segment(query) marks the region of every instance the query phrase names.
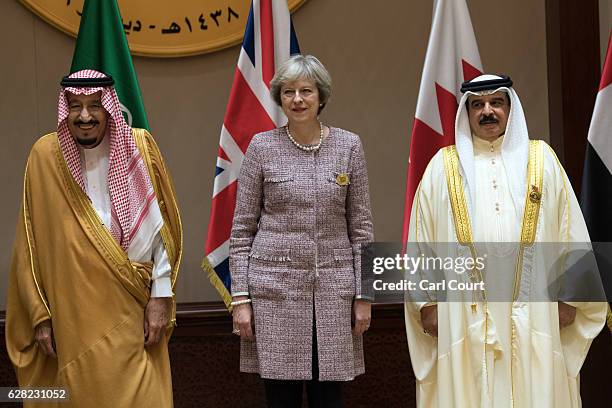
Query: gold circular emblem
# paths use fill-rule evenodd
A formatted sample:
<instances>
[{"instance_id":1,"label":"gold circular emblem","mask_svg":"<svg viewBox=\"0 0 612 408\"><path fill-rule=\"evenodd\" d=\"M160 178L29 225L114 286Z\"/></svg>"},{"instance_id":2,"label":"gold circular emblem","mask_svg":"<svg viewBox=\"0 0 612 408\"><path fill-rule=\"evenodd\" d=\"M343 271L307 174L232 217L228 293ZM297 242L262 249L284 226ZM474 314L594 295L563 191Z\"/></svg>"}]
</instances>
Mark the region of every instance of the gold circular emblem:
<instances>
[{"instance_id":1,"label":"gold circular emblem","mask_svg":"<svg viewBox=\"0 0 612 408\"><path fill-rule=\"evenodd\" d=\"M347 173L341 173L336 176L336 183L341 186L345 186L349 184L350 182L349 177Z\"/></svg>"},{"instance_id":2,"label":"gold circular emblem","mask_svg":"<svg viewBox=\"0 0 612 408\"><path fill-rule=\"evenodd\" d=\"M118 0L125 31L131 52L135 55L155 57L176 57L208 53L229 47L242 41L251 4L251 0L182 0L178 1L162 0ZM30 10L55 27L68 34L76 37L79 27L84 0L19 0ZM293 11L303 4L306 0L288 0L289 9Z\"/></svg>"},{"instance_id":3,"label":"gold circular emblem","mask_svg":"<svg viewBox=\"0 0 612 408\"><path fill-rule=\"evenodd\" d=\"M533 186L532 185L532 190L529 195L530 201L533 203L537 203L541 201L541 198L542 194L538 191L537 187Z\"/></svg>"}]
</instances>

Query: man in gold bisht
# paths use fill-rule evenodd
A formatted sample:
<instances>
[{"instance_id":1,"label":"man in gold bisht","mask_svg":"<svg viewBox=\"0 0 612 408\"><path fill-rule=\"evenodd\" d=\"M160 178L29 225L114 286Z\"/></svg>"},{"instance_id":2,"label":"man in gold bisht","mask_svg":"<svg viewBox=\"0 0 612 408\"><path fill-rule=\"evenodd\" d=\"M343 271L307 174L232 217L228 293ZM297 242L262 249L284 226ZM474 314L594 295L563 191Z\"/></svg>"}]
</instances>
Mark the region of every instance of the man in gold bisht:
<instances>
[{"instance_id":1,"label":"man in gold bisht","mask_svg":"<svg viewBox=\"0 0 612 408\"><path fill-rule=\"evenodd\" d=\"M545 301L533 296L534 283L542 279L544 256L540 254L539 243L589 243L589 237L577 200L567 177L551 148L542 141L530 141L521 104L509 78L504 76L483 75L463 84L455 126L456 144L440 150L429 163L415 196L411 215L408 247L440 249L437 243L446 243L455 250L454 257L479 257L476 243L485 243L489 256L484 270L474 267L468 272L455 275L465 281L486 282L485 289L477 288L461 301L436 301L436 294L424 287L427 297L416 299L410 293L405 304L406 329L411 359L417 382L417 403L422 408L528 407L549 408L580 407L579 372L592 340L601 330L606 318L606 304L601 302L577 302ZM490 286L497 286L498 294L491 300Z\"/></svg>"},{"instance_id":2,"label":"man in gold bisht","mask_svg":"<svg viewBox=\"0 0 612 408\"><path fill-rule=\"evenodd\" d=\"M94 70L82 70L63 79L59 98L58 131L44 136L34 144L28 159L24 182L23 202L18 223L9 283L6 328L6 342L9 355L15 367L20 387L59 387L67 389L69 402L60 406L89 407L172 407L172 384L167 344L174 321L174 287L182 250L182 231L171 180L157 146L148 131L129 127L123 118L112 78Z\"/></svg>"}]
</instances>

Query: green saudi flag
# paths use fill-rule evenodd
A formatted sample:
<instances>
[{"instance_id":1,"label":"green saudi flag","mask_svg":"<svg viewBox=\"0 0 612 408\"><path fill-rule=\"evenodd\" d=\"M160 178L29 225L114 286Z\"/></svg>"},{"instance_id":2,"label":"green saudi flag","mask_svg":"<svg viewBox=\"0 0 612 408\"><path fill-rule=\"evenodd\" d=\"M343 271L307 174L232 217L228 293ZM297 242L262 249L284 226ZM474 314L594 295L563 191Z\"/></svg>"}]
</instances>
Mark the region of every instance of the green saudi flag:
<instances>
[{"instance_id":1,"label":"green saudi flag","mask_svg":"<svg viewBox=\"0 0 612 408\"><path fill-rule=\"evenodd\" d=\"M72 73L84 69L94 69L111 75L115 81L115 86L126 121L133 127L149 129L149 125L147 119L136 74L133 65L118 6L116 0L85 0L70 72Z\"/></svg>"}]
</instances>

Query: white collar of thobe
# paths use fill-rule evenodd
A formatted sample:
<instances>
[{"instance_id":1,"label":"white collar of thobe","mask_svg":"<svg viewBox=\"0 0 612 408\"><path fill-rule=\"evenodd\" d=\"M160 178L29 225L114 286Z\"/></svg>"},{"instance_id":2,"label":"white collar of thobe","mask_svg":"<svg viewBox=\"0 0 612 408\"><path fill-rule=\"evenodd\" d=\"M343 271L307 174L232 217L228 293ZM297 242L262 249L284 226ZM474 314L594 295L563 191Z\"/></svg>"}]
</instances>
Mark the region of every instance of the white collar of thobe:
<instances>
[{"instance_id":1,"label":"white collar of thobe","mask_svg":"<svg viewBox=\"0 0 612 408\"><path fill-rule=\"evenodd\" d=\"M94 172L105 171L104 178L106 185L108 182L107 178L108 176L108 164L110 152L110 135L108 131L98 146L88 149L83 148L79 146L82 155L84 166L83 164L82 169L84 180L87 180L87 174ZM87 165L88 159L93 165L91 168ZM104 164L102 169L100 168L100 164Z\"/></svg>"},{"instance_id":2,"label":"white collar of thobe","mask_svg":"<svg viewBox=\"0 0 612 408\"><path fill-rule=\"evenodd\" d=\"M150 208L151 217L155 221L148 223L143 223L140 228L138 233L133 239L127 251L128 255L131 259L141 259L153 244L153 240L163 224L163 219L158 205ZM110 141L111 135L107 128L107 133L99 145L90 149L79 148L82 153L83 160L91 159L94 164L94 168L89 168L86 163L82 168L84 180L87 180L87 173L92 172L104 171L106 173L102 178L108 187L108 168L110 152ZM101 169L100 165L104 160L106 161ZM88 196L92 198L89 191ZM112 207L108 210L114 211Z\"/></svg>"},{"instance_id":3,"label":"white collar of thobe","mask_svg":"<svg viewBox=\"0 0 612 408\"><path fill-rule=\"evenodd\" d=\"M526 186L527 166L529 154L529 142L527 126L522 106L516 92L511 88L501 87L491 92L505 91L510 97L511 105L505 133L501 145L501 159L507 175L507 181L518 219L522 219L524 198L526 193ZM467 98L471 95L479 95L469 91L464 94L459 102L459 108L457 112L455 124L455 141L465 185L466 197L472 223L472 230L475 230L476 219L473 210L476 194L474 148L471 130L466 105Z\"/></svg>"},{"instance_id":4,"label":"white collar of thobe","mask_svg":"<svg viewBox=\"0 0 612 408\"><path fill-rule=\"evenodd\" d=\"M100 143L95 147L88 149L83 148L79 146L81 150L87 158L91 158L95 161L105 158L108 158L110 151L110 140L109 142L110 135L106 134Z\"/></svg>"},{"instance_id":5,"label":"white collar of thobe","mask_svg":"<svg viewBox=\"0 0 612 408\"><path fill-rule=\"evenodd\" d=\"M473 146L475 152L497 153L501 153L501 148L503 141L504 135L502 135L493 141L489 141L478 137L472 133Z\"/></svg>"}]
</instances>

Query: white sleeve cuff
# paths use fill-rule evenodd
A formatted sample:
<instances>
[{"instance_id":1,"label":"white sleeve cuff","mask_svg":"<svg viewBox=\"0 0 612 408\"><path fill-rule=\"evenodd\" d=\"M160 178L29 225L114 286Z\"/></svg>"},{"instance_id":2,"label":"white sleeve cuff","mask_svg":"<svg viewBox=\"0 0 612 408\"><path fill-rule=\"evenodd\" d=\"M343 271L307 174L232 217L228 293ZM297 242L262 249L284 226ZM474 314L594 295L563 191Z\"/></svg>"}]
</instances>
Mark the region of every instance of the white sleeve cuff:
<instances>
[{"instance_id":1,"label":"white sleeve cuff","mask_svg":"<svg viewBox=\"0 0 612 408\"><path fill-rule=\"evenodd\" d=\"M154 265L152 273L152 279L155 280L162 278L170 277L172 270L164 244L160 234L158 233L153 243L152 258Z\"/></svg>"},{"instance_id":2,"label":"white sleeve cuff","mask_svg":"<svg viewBox=\"0 0 612 408\"><path fill-rule=\"evenodd\" d=\"M419 311L425 307L437 305L437 302L415 302Z\"/></svg>"},{"instance_id":3,"label":"white sleeve cuff","mask_svg":"<svg viewBox=\"0 0 612 408\"><path fill-rule=\"evenodd\" d=\"M152 281L151 290L151 298L166 297L172 297L173 295L172 287L171 282L171 277L160 277Z\"/></svg>"},{"instance_id":4,"label":"white sleeve cuff","mask_svg":"<svg viewBox=\"0 0 612 408\"><path fill-rule=\"evenodd\" d=\"M363 300L367 301L371 303L374 302L375 299L373 297L365 295L356 295L355 298L355 300Z\"/></svg>"}]
</instances>

